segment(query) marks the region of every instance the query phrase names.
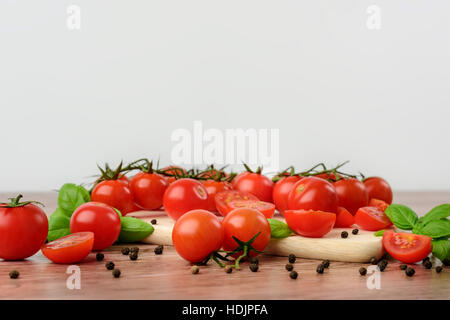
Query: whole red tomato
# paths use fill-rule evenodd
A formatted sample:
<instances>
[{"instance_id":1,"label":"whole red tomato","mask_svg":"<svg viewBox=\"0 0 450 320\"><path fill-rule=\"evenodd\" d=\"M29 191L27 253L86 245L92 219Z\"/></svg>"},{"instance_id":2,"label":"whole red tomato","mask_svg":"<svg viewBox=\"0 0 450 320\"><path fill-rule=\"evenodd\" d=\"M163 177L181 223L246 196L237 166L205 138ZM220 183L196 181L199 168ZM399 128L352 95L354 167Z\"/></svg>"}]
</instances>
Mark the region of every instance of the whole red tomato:
<instances>
[{"instance_id":1,"label":"whole red tomato","mask_svg":"<svg viewBox=\"0 0 450 320\"><path fill-rule=\"evenodd\" d=\"M260 173L247 172L243 172L236 177L233 182L233 188L236 190L250 193L256 196L259 200L267 202L273 202L272 198L273 188L273 184L272 180L265 176Z\"/></svg>"},{"instance_id":2,"label":"whole red tomato","mask_svg":"<svg viewBox=\"0 0 450 320\"><path fill-rule=\"evenodd\" d=\"M213 212L218 212L216 205L215 199L215 195L221 191L232 190L232 185L228 182L223 181L207 180L202 180L201 183L203 184L207 191L208 197L208 209L206 210Z\"/></svg>"},{"instance_id":3,"label":"whole red tomato","mask_svg":"<svg viewBox=\"0 0 450 320\"><path fill-rule=\"evenodd\" d=\"M168 183L170 184L175 181L177 180L177 175L178 177L186 175L186 170L181 167L172 165L161 169L162 172L163 170L165 174L168 174L168 176L164 176Z\"/></svg>"},{"instance_id":4,"label":"whole red tomato","mask_svg":"<svg viewBox=\"0 0 450 320\"><path fill-rule=\"evenodd\" d=\"M22 196L20 195L9 203L0 205L0 258L7 260L21 260L29 257L35 254L42 246L46 240L48 232L48 220L43 210L31 202L18 203Z\"/></svg>"},{"instance_id":5,"label":"whole red tomato","mask_svg":"<svg viewBox=\"0 0 450 320\"><path fill-rule=\"evenodd\" d=\"M130 183L130 187L135 203L141 208L148 210L155 210L161 208L163 202L163 198L165 191L169 184L165 178L159 174L155 173L140 172L133 177Z\"/></svg>"},{"instance_id":6,"label":"whole red tomato","mask_svg":"<svg viewBox=\"0 0 450 320\"><path fill-rule=\"evenodd\" d=\"M87 202L77 208L72 215L70 222L70 229L71 233L89 231L94 233L94 241L93 250L101 250L111 246L118 238L121 230L121 219L117 212L110 206L103 203L95 202Z\"/></svg>"},{"instance_id":7,"label":"whole red tomato","mask_svg":"<svg viewBox=\"0 0 450 320\"><path fill-rule=\"evenodd\" d=\"M218 217L211 213L205 210L192 210L181 216L175 223L172 233L172 239L174 247L179 255L186 260L194 263L203 261L213 252L221 248L224 236L224 233L222 225Z\"/></svg>"},{"instance_id":8,"label":"whole red tomato","mask_svg":"<svg viewBox=\"0 0 450 320\"><path fill-rule=\"evenodd\" d=\"M92 192L91 197L92 202L99 202L107 204L117 209L124 215L128 213L136 210L136 208L132 193L128 185L121 180L105 180L96 185Z\"/></svg>"},{"instance_id":9,"label":"whole red tomato","mask_svg":"<svg viewBox=\"0 0 450 320\"><path fill-rule=\"evenodd\" d=\"M329 182L321 178L313 177L307 177L296 182L289 194L288 199L288 209L293 210L298 210L300 209L322 211L336 213L338 205L338 198L337 193L333 185Z\"/></svg>"},{"instance_id":10,"label":"whole red tomato","mask_svg":"<svg viewBox=\"0 0 450 320\"><path fill-rule=\"evenodd\" d=\"M273 200L276 207L279 212L282 213L288 208L288 196L293 187L301 178L300 176L289 176L282 179L275 183L273 190Z\"/></svg>"},{"instance_id":11,"label":"whole red tomato","mask_svg":"<svg viewBox=\"0 0 450 320\"><path fill-rule=\"evenodd\" d=\"M359 208L364 207L368 205L369 198L367 190L362 182L354 178L349 178L347 179L341 179L333 183L337 193L338 197L338 206L342 207L346 209L354 216Z\"/></svg>"},{"instance_id":12,"label":"whole red tomato","mask_svg":"<svg viewBox=\"0 0 450 320\"><path fill-rule=\"evenodd\" d=\"M202 209L207 210L209 205L208 194L206 189L199 181L188 178L183 178L175 181L169 185L164 195L163 202L164 209L171 218L175 220L187 212L196 209Z\"/></svg>"},{"instance_id":13,"label":"whole red tomato","mask_svg":"<svg viewBox=\"0 0 450 320\"><path fill-rule=\"evenodd\" d=\"M319 211L311 210L286 210L284 216L289 227L291 229L301 236L308 237L318 238L322 237L331 231L335 223L336 219L336 214L328 212Z\"/></svg>"},{"instance_id":14,"label":"whole red tomato","mask_svg":"<svg viewBox=\"0 0 450 320\"><path fill-rule=\"evenodd\" d=\"M378 177L369 177L364 180L364 184L367 190L370 199L374 198L377 199L382 200L387 203L391 205L393 198L393 193L391 188L388 182L382 178Z\"/></svg>"}]
</instances>

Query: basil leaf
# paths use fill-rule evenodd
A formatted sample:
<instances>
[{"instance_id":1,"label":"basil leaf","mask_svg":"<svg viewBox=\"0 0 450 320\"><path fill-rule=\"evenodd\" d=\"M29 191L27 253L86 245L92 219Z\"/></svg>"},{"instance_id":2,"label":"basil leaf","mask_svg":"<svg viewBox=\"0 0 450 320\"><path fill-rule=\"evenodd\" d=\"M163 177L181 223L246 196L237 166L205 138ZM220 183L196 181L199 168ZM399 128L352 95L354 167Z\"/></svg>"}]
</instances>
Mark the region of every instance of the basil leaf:
<instances>
[{"instance_id":1,"label":"basil leaf","mask_svg":"<svg viewBox=\"0 0 450 320\"><path fill-rule=\"evenodd\" d=\"M289 228L287 224L279 220L269 218L268 221L270 225L271 231L271 238L285 238L290 236L295 233Z\"/></svg>"},{"instance_id":2,"label":"basil leaf","mask_svg":"<svg viewBox=\"0 0 450 320\"><path fill-rule=\"evenodd\" d=\"M153 233L154 229L152 225L147 223L144 221L136 218L130 217L121 217L121 231L117 242L122 242L127 243L136 242L141 240Z\"/></svg>"},{"instance_id":3,"label":"basil leaf","mask_svg":"<svg viewBox=\"0 0 450 320\"><path fill-rule=\"evenodd\" d=\"M450 216L450 204L443 204L435 207L424 216L420 218L420 221L424 223L425 224L431 221L444 219Z\"/></svg>"},{"instance_id":4,"label":"basil leaf","mask_svg":"<svg viewBox=\"0 0 450 320\"><path fill-rule=\"evenodd\" d=\"M450 258L450 241L447 239L440 239L438 240L432 240L433 249L432 250L433 255L442 261L446 259L446 258Z\"/></svg>"},{"instance_id":5,"label":"basil leaf","mask_svg":"<svg viewBox=\"0 0 450 320\"><path fill-rule=\"evenodd\" d=\"M49 219L49 230L47 238L49 242L60 238L69 234L70 234L70 217L67 216L65 211L59 208L57 208L52 214Z\"/></svg>"},{"instance_id":6,"label":"basil leaf","mask_svg":"<svg viewBox=\"0 0 450 320\"><path fill-rule=\"evenodd\" d=\"M58 206L66 212L66 214L70 216L73 212L78 207L82 204L90 201L90 196L88 191L84 187L75 185L76 184L68 183L63 185L59 192L58 199Z\"/></svg>"},{"instance_id":7,"label":"basil leaf","mask_svg":"<svg viewBox=\"0 0 450 320\"><path fill-rule=\"evenodd\" d=\"M374 233L374 236L379 237L383 236L386 230L384 229L380 230L379 230Z\"/></svg>"},{"instance_id":8,"label":"basil leaf","mask_svg":"<svg viewBox=\"0 0 450 320\"><path fill-rule=\"evenodd\" d=\"M420 227L415 229L416 233L425 235L429 236L433 238L440 238L444 237L446 238L450 237L450 220L444 219L440 219L442 220L435 220L431 221L424 225L423 224L419 224Z\"/></svg>"},{"instance_id":9,"label":"basil leaf","mask_svg":"<svg viewBox=\"0 0 450 320\"><path fill-rule=\"evenodd\" d=\"M395 204L391 204L385 211L385 213L390 219L395 226L403 230L412 230L414 226L418 220L418 217L416 213L408 207L403 205Z\"/></svg>"}]
</instances>

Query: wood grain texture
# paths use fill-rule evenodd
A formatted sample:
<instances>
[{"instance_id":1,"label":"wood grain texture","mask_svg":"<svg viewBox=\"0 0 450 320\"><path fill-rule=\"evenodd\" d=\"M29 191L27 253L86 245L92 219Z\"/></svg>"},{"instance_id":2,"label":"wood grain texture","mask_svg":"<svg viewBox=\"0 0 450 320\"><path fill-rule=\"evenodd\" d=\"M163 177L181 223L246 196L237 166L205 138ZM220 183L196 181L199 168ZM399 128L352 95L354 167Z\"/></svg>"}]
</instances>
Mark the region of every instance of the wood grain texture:
<instances>
[{"instance_id":1,"label":"wood grain texture","mask_svg":"<svg viewBox=\"0 0 450 320\"><path fill-rule=\"evenodd\" d=\"M333 262L328 270L323 274L317 274L315 270L319 260L298 259L294 266L300 277L296 280L291 280L284 268L288 258L264 255L260 257L260 270L253 274L245 264L242 270L227 274L217 266L212 264L201 268L200 273L194 276L190 272L190 264L181 259L171 246L166 246L162 255L156 255L153 251L156 245L140 244L140 253L138 261L130 261L128 257L121 254L120 250L124 245L114 246L104 251L105 261L98 263L95 259L95 254L91 254L86 260L78 264L81 270L81 290L69 290L66 286L66 281L69 275L65 273L68 266L53 264L39 253L25 261L8 262L0 261L0 299L240 299L244 300L249 299L450 299L450 268L446 268L439 274L433 269L428 271L420 265L415 266L416 275L409 279L399 268L400 263L391 260L385 271L381 273L381 290L368 289L366 283L368 277L359 276L358 269L368 264L355 263ZM397 192L395 202L407 204L422 215L433 206L445 202L450 202L450 192L418 193L405 193ZM46 204L46 211L49 215L56 206L56 193L24 193L26 199L35 199ZM123 274L119 279L112 278L111 271L105 270L104 262L113 260ZM20 271L20 278L15 280L9 279L8 272L14 269ZM14 193L0 194L0 199L15 196Z\"/></svg>"}]
</instances>

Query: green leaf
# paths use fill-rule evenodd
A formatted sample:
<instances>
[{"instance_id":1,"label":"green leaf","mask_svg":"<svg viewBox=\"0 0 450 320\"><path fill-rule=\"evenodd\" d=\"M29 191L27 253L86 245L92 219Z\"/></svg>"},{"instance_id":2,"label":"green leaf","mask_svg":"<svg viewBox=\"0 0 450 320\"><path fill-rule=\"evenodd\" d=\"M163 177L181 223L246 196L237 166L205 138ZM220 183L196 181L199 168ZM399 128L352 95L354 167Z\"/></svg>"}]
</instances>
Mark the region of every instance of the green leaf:
<instances>
[{"instance_id":1,"label":"green leaf","mask_svg":"<svg viewBox=\"0 0 450 320\"><path fill-rule=\"evenodd\" d=\"M269 225L270 223L271 233L271 238L285 238L290 236L295 233L289 228L287 224L279 220L273 219L268 219Z\"/></svg>"},{"instance_id":2,"label":"green leaf","mask_svg":"<svg viewBox=\"0 0 450 320\"><path fill-rule=\"evenodd\" d=\"M130 243L140 241L148 236L153 233L154 227L150 224L149 224L142 220L136 218L130 217L121 217L121 231L117 242Z\"/></svg>"},{"instance_id":3,"label":"green leaf","mask_svg":"<svg viewBox=\"0 0 450 320\"><path fill-rule=\"evenodd\" d=\"M66 214L70 216L75 210L78 207L82 204L90 201L90 196L88 191L84 187L75 185L76 184L68 183L63 185L59 192L58 199L58 205Z\"/></svg>"},{"instance_id":4,"label":"green leaf","mask_svg":"<svg viewBox=\"0 0 450 320\"><path fill-rule=\"evenodd\" d=\"M379 230L374 233L374 236L379 237L383 236L386 230L384 229L380 230Z\"/></svg>"},{"instance_id":5,"label":"green leaf","mask_svg":"<svg viewBox=\"0 0 450 320\"><path fill-rule=\"evenodd\" d=\"M441 238L445 237L446 238L450 237L450 220L446 219L443 219L439 220L433 220L429 222L424 225L423 224L419 224L420 228L416 228L412 231L416 231L413 233L421 234L429 236L433 238Z\"/></svg>"},{"instance_id":6,"label":"green leaf","mask_svg":"<svg viewBox=\"0 0 450 320\"><path fill-rule=\"evenodd\" d=\"M447 258L448 259L450 259L450 241L447 239L440 239L438 240L432 240L433 249L432 250L433 255L442 261Z\"/></svg>"},{"instance_id":7,"label":"green leaf","mask_svg":"<svg viewBox=\"0 0 450 320\"><path fill-rule=\"evenodd\" d=\"M69 234L70 234L70 217L67 216L64 210L57 208L52 214L49 219L49 230L47 238L49 242L60 238Z\"/></svg>"},{"instance_id":8,"label":"green leaf","mask_svg":"<svg viewBox=\"0 0 450 320\"><path fill-rule=\"evenodd\" d=\"M424 216L420 218L420 221L424 224L426 224L431 221L444 219L450 216L450 204L443 204L435 207Z\"/></svg>"},{"instance_id":9,"label":"green leaf","mask_svg":"<svg viewBox=\"0 0 450 320\"><path fill-rule=\"evenodd\" d=\"M403 205L395 204L391 204L385 211L385 213L390 219L394 225L400 229L405 230L412 230L414 226L418 220L418 217L416 213L408 207Z\"/></svg>"}]
</instances>

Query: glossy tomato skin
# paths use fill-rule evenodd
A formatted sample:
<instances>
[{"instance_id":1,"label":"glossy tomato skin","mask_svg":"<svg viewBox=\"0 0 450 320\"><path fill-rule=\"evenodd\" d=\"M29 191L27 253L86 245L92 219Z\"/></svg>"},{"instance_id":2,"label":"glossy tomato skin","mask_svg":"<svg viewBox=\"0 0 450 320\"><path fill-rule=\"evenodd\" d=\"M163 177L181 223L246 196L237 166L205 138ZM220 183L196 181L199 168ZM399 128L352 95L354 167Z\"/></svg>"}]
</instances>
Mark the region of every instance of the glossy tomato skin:
<instances>
[{"instance_id":1,"label":"glossy tomato skin","mask_svg":"<svg viewBox=\"0 0 450 320\"><path fill-rule=\"evenodd\" d=\"M186 174L186 170L184 168L177 166L171 165L161 169L161 171L165 171L165 173L172 175L184 176ZM177 180L177 177L175 176L164 176L164 177L169 184L170 184Z\"/></svg>"},{"instance_id":2,"label":"glossy tomato skin","mask_svg":"<svg viewBox=\"0 0 450 320\"><path fill-rule=\"evenodd\" d=\"M232 211L223 219L222 224L224 228L224 234L223 249L227 251L231 251L237 248L239 246L233 238L233 236L242 241L249 241L259 232L261 232L254 241L252 245L256 250L263 251L266 247L270 240L271 234L270 226L265 216L256 210L245 208L237 209ZM253 257L259 254L251 250L249 254L252 258ZM243 254L240 251L236 256Z\"/></svg>"},{"instance_id":3,"label":"glossy tomato skin","mask_svg":"<svg viewBox=\"0 0 450 320\"><path fill-rule=\"evenodd\" d=\"M95 202L88 202L78 207L72 215L70 222L70 229L71 233L82 232L88 231L94 233L94 239L93 250L101 250L109 247L118 239L121 228L121 222L120 217L112 207L103 203Z\"/></svg>"},{"instance_id":4,"label":"glossy tomato skin","mask_svg":"<svg viewBox=\"0 0 450 320\"><path fill-rule=\"evenodd\" d=\"M275 205L271 203L257 200L234 200L229 203L229 207L231 208L231 211L238 208L249 208L254 209L260 212L268 219L273 217L275 210Z\"/></svg>"},{"instance_id":5,"label":"glossy tomato skin","mask_svg":"<svg viewBox=\"0 0 450 320\"><path fill-rule=\"evenodd\" d=\"M273 182L267 177L259 173L243 172L236 177L233 182L233 188L236 190L250 193L256 196L259 200L267 202L273 202L272 196L273 190Z\"/></svg>"},{"instance_id":6,"label":"glossy tomato skin","mask_svg":"<svg viewBox=\"0 0 450 320\"><path fill-rule=\"evenodd\" d=\"M369 177L364 180L364 184L367 190L370 199L374 198L377 199L382 200L389 204L392 204L393 197L393 193L391 188L389 184L385 179L378 177Z\"/></svg>"},{"instance_id":7,"label":"glossy tomato skin","mask_svg":"<svg viewBox=\"0 0 450 320\"><path fill-rule=\"evenodd\" d=\"M338 207L336 215L336 221L334 227L337 228L347 228L351 227L354 223L355 222L354 217L348 210L342 207Z\"/></svg>"},{"instance_id":8,"label":"glossy tomato skin","mask_svg":"<svg viewBox=\"0 0 450 320\"><path fill-rule=\"evenodd\" d=\"M120 180L105 180L96 185L93 190L91 196L91 200L94 202L100 202L108 205L113 207L117 209L124 215L135 210L136 206L129 186Z\"/></svg>"},{"instance_id":9,"label":"glossy tomato skin","mask_svg":"<svg viewBox=\"0 0 450 320\"><path fill-rule=\"evenodd\" d=\"M48 220L43 210L34 204L28 204L26 205L12 208L0 207L0 258L6 260L21 260L29 257L35 254L45 242L48 234Z\"/></svg>"},{"instance_id":10,"label":"glossy tomato skin","mask_svg":"<svg viewBox=\"0 0 450 320\"><path fill-rule=\"evenodd\" d=\"M192 210L181 216L175 223L172 233L172 240L177 253L184 259L193 263L204 261L211 253L221 248L223 242L224 234L223 227L219 218L209 211L203 210Z\"/></svg>"},{"instance_id":11,"label":"glossy tomato skin","mask_svg":"<svg viewBox=\"0 0 450 320\"><path fill-rule=\"evenodd\" d=\"M215 197L217 193L228 190L232 190L232 185L228 182L223 181L207 180L202 180L201 183L203 184L207 191L208 197L208 209L206 210L213 212L218 212L215 201Z\"/></svg>"},{"instance_id":12,"label":"glossy tomato skin","mask_svg":"<svg viewBox=\"0 0 450 320\"><path fill-rule=\"evenodd\" d=\"M336 214L328 212L311 210L286 210L284 215L286 222L291 229L298 234L305 237L319 238L325 235L330 232L334 225L336 220Z\"/></svg>"},{"instance_id":13,"label":"glossy tomato skin","mask_svg":"<svg viewBox=\"0 0 450 320\"><path fill-rule=\"evenodd\" d=\"M350 178L348 179L341 179L333 183L337 193L338 197L338 206L346 208L353 216L357 211L360 207L364 207L368 205L369 198L368 193L366 189L364 184L360 181L354 178Z\"/></svg>"},{"instance_id":14,"label":"glossy tomato skin","mask_svg":"<svg viewBox=\"0 0 450 320\"><path fill-rule=\"evenodd\" d=\"M273 201L275 205L277 210L281 213L288 209L288 198L289 194L296 182L297 182L302 178L299 176L290 176L282 179L275 183L273 190Z\"/></svg>"},{"instance_id":15,"label":"glossy tomato skin","mask_svg":"<svg viewBox=\"0 0 450 320\"><path fill-rule=\"evenodd\" d=\"M200 209L207 210L209 205L207 190L200 182L189 178L182 178L171 183L164 194L163 203L164 208L168 215L174 220L176 220L187 212L196 209Z\"/></svg>"},{"instance_id":16,"label":"glossy tomato skin","mask_svg":"<svg viewBox=\"0 0 450 320\"><path fill-rule=\"evenodd\" d=\"M72 263L78 262L82 260L89 255L93 248L94 242L94 233L90 232L77 232L79 233L74 233L45 244L41 249L43 254L50 260L55 263L67 264Z\"/></svg>"},{"instance_id":17,"label":"glossy tomato skin","mask_svg":"<svg viewBox=\"0 0 450 320\"><path fill-rule=\"evenodd\" d=\"M246 192L242 192L235 190L227 190L216 193L215 200L216 207L219 212L222 216L225 216L234 209L229 206L232 201L241 200L259 200L257 197L250 193Z\"/></svg>"},{"instance_id":18,"label":"glossy tomato skin","mask_svg":"<svg viewBox=\"0 0 450 320\"><path fill-rule=\"evenodd\" d=\"M383 235L383 240L382 238L383 245L387 252L394 258L402 262L407 263L413 263L418 262L422 260L429 255L432 249L431 237L422 235L418 235L409 233L396 233L391 230L387 230Z\"/></svg>"},{"instance_id":19,"label":"glossy tomato skin","mask_svg":"<svg viewBox=\"0 0 450 320\"><path fill-rule=\"evenodd\" d=\"M329 182L323 179L315 177L307 177L296 182L289 194L288 199L288 209L293 210L315 210L336 213L338 205L338 200L337 193L333 185Z\"/></svg>"},{"instance_id":20,"label":"glossy tomato skin","mask_svg":"<svg viewBox=\"0 0 450 320\"><path fill-rule=\"evenodd\" d=\"M390 227L391 223L390 219L381 211L377 207L363 207L358 210L355 216L355 223L363 229L369 231L376 231Z\"/></svg>"},{"instance_id":21,"label":"glossy tomato skin","mask_svg":"<svg viewBox=\"0 0 450 320\"><path fill-rule=\"evenodd\" d=\"M377 199L373 198L369 200L369 206L376 207L379 209L384 212L389 206L389 204L388 204L382 200Z\"/></svg>"},{"instance_id":22,"label":"glossy tomato skin","mask_svg":"<svg viewBox=\"0 0 450 320\"><path fill-rule=\"evenodd\" d=\"M163 203L163 199L164 193L167 188L169 184L165 178L159 174L153 173L140 172L134 176L130 182L130 189L132 193L135 203L141 208L147 210L155 210L161 208Z\"/></svg>"}]
</instances>

